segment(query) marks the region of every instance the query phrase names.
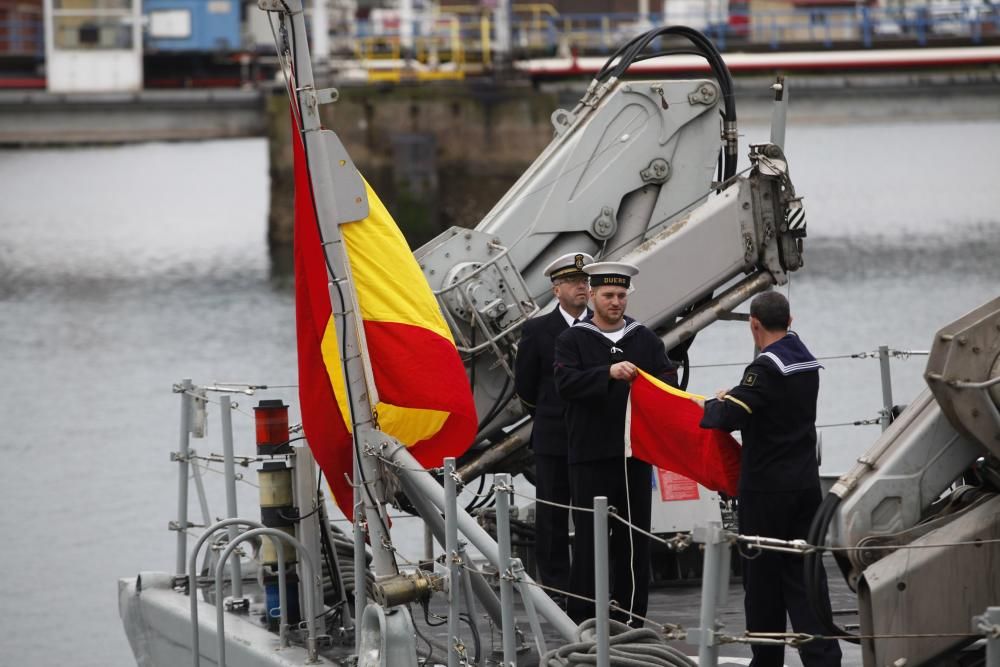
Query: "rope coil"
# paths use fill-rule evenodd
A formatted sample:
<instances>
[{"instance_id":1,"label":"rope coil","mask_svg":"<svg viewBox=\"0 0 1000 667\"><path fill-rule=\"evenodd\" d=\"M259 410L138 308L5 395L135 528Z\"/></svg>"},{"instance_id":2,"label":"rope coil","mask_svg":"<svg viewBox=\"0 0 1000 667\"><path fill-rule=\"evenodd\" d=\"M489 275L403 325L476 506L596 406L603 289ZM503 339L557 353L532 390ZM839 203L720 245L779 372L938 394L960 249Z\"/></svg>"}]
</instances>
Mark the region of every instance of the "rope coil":
<instances>
[{"instance_id":1,"label":"rope coil","mask_svg":"<svg viewBox=\"0 0 1000 667\"><path fill-rule=\"evenodd\" d=\"M652 629L644 628L634 628L613 619L610 622L610 665L624 667L695 667L695 663L681 652L665 643L662 636ZM581 623L577 630L577 641L546 653L539 662L540 667L581 667L595 664L597 651L596 627L596 619L590 619Z\"/></svg>"}]
</instances>

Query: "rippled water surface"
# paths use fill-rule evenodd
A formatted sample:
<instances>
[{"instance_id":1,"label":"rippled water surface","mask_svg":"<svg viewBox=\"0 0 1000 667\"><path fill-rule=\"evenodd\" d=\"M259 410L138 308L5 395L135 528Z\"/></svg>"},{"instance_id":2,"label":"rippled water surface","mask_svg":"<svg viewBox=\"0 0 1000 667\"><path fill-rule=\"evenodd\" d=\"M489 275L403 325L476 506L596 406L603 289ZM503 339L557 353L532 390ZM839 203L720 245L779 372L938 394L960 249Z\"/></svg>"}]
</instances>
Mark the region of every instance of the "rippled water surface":
<instances>
[{"instance_id":1,"label":"rippled water surface","mask_svg":"<svg viewBox=\"0 0 1000 667\"><path fill-rule=\"evenodd\" d=\"M174 535L165 529L176 513L176 471L167 457L177 446L178 401L171 384L187 376L202 384L220 381L292 385L296 382L292 291L288 277L273 275L265 240L268 194L266 143L258 140L64 150L0 151L0 443L0 527L6 536L2 573L0 664L130 665L133 659L117 617L115 579L145 570L172 570ZM857 120L790 122L787 144L795 186L805 196L810 226L806 268L793 277L790 292L796 328L818 357L875 350L880 343L907 350L926 350L936 328L1000 293L1000 198L995 160L1000 151L1000 118L959 122L911 114L904 123L872 112ZM819 422L831 424L875 416L881 401L877 361L830 359L823 374ZM695 365L746 362L751 344L745 323L721 323L700 336L693 350ZM835 427L824 430L825 472L842 471L877 436L877 427ZM918 357L893 363L895 401L908 402L919 392L923 360ZM295 397L293 388L238 399L237 453L252 454L250 406L263 396ZM692 389L712 392L738 380L739 367L696 368ZM221 452L217 429L194 447ZM744 126L746 140L766 139L766 127ZM243 486L240 506L252 508L256 490ZM222 514L222 497L213 491L211 513ZM218 487L211 473L205 484Z\"/></svg>"}]
</instances>

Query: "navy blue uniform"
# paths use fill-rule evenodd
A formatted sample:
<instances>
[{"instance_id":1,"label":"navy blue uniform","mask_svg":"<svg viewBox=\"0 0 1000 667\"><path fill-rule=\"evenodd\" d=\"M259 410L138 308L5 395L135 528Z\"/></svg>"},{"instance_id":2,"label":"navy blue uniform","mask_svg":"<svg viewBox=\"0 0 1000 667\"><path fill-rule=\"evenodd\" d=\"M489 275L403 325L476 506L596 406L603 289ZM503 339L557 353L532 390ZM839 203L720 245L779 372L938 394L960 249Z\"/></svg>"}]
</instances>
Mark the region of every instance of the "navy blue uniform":
<instances>
[{"instance_id":1,"label":"navy blue uniform","mask_svg":"<svg viewBox=\"0 0 1000 667\"><path fill-rule=\"evenodd\" d=\"M820 366L795 333L791 333L769 346L745 369L741 383L720 400L707 400L701 427L742 432L741 473L739 487L739 529L741 534L803 540L821 500L816 445L815 425ZM787 614L796 633L824 634L809 605L803 583L803 559L797 555L762 550L743 560L747 630L753 632L785 632ZM804 667L839 667L842 655L836 640L807 642L799 650ZM783 664L784 646L753 646L753 667L777 667ZM821 580L827 607L829 603L825 577Z\"/></svg>"},{"instance_id":2,"label":"navy blue uniform","mask_svg":"<svg viewBox=\"0 0 1000 667\"><path fill-rule=\"evenodd\" d=\"M567 505L571 502L567 457L567 437L562 402L556 393L553 377L554 349L556 337L569 327L562 313L557 308L549 314L530 320L524 324L515 362L515 389L522 403L533 418L531 446L534 451L536 498ZM538 502L536 506L536 553L539 578L543 584L563 590L569 586L570 564L569 525L568 510Z\"/></svg>"},{"instance_id":3,"label":"navy blue uniform","mask_svg":"<svg viewBox=\"0 0 1000 667\"><path fill-rule=\"evenodd\" d=\"M619 361L630 361L641 369L676 386L676 369L667 358L662 341L649 329L626 316L624 336L614 344L590 322L584 322L567 330L557 338L555 350L555 382L557 391L565 403L571 492L576 506L592 509L594 496L606 496L619 515L646 531L650 528L651 466L644 462L624 456L625 415L630 383L610 378L610 366ZM611 596L619 606L641 616L646 615L649 578L649 539L613 520L610 524ZM593 598L594 592L593 514L576 510L573 515L575 531L570 589L575 594ZM576 622L595 616L594 604L570 598L567 611ZM627 623L629 616L615 612L612 617Z\"/></svg>"}]
</instances>

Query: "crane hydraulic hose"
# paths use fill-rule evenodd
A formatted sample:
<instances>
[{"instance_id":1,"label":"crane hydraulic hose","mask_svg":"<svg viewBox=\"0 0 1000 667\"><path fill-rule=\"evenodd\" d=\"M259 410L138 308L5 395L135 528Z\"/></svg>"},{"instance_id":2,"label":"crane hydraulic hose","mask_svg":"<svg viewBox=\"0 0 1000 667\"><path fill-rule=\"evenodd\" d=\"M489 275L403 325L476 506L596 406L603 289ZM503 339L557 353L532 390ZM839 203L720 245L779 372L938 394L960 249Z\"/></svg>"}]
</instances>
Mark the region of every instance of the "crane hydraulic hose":
<instances>
[{"instance_id":1,"label":"crane hydraulic hose","mask_svg":"<svg viewBox=\"0 0 1000 667\"><path fill-rule=\"evenodd\" d=\"M696 53L705 58L722 90L724 108L723 113L727 143L725 166L722 176L724 181L730 178L737 172L737 150L735 133L736 113L733 80L730 72L717 48L703 33L685 26L668 26L652 29L634 38L617 50L608 60L595 77L595 81L600 82L610 77L621 78L633 63L653 56L641 56L642 52L657 38L663 36L683 37L694 45Z\"/></svg>"},{"instance_id":2,"label":"crane hydraulic hose","mask_svg":"<svg viewBox=\"0 0 1000 667\"><path fill-rule=\"evenodd\" d=\"M812 551L804 555L804 584L811 608L825 631L833 635L852 637L844 640L856 644L860 643L859 639L853 636L845 629L835 623L829 605L822 599L820 583L824 574L823 551ZM814 545L822 545L825 541L829 525L841 500L836 494L830 493L825 497L817 511L807 535L807 543Z\"/></svg>"}]
</instances>

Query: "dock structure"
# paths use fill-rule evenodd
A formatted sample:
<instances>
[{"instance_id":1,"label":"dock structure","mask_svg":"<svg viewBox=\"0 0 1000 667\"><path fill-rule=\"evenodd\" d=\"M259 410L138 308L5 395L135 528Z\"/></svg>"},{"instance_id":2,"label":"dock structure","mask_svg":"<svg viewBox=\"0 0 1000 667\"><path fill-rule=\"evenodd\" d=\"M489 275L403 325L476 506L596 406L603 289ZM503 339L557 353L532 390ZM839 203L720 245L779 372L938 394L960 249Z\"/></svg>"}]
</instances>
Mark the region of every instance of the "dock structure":
<instances>
[{"instance_id":1,"label":"dock structure","mask_svg":"<svg viewBox=\"0 0 1000 667\"><path fill-rule=\"evenodd\" d=\"M217 89L213 90L189 90L62 94L39 91L0 91L0 146L92 145L156 141L194 140L262 136L266 129L264 108L265 94L258 90Z\"/></svg>"}]
</instances>

